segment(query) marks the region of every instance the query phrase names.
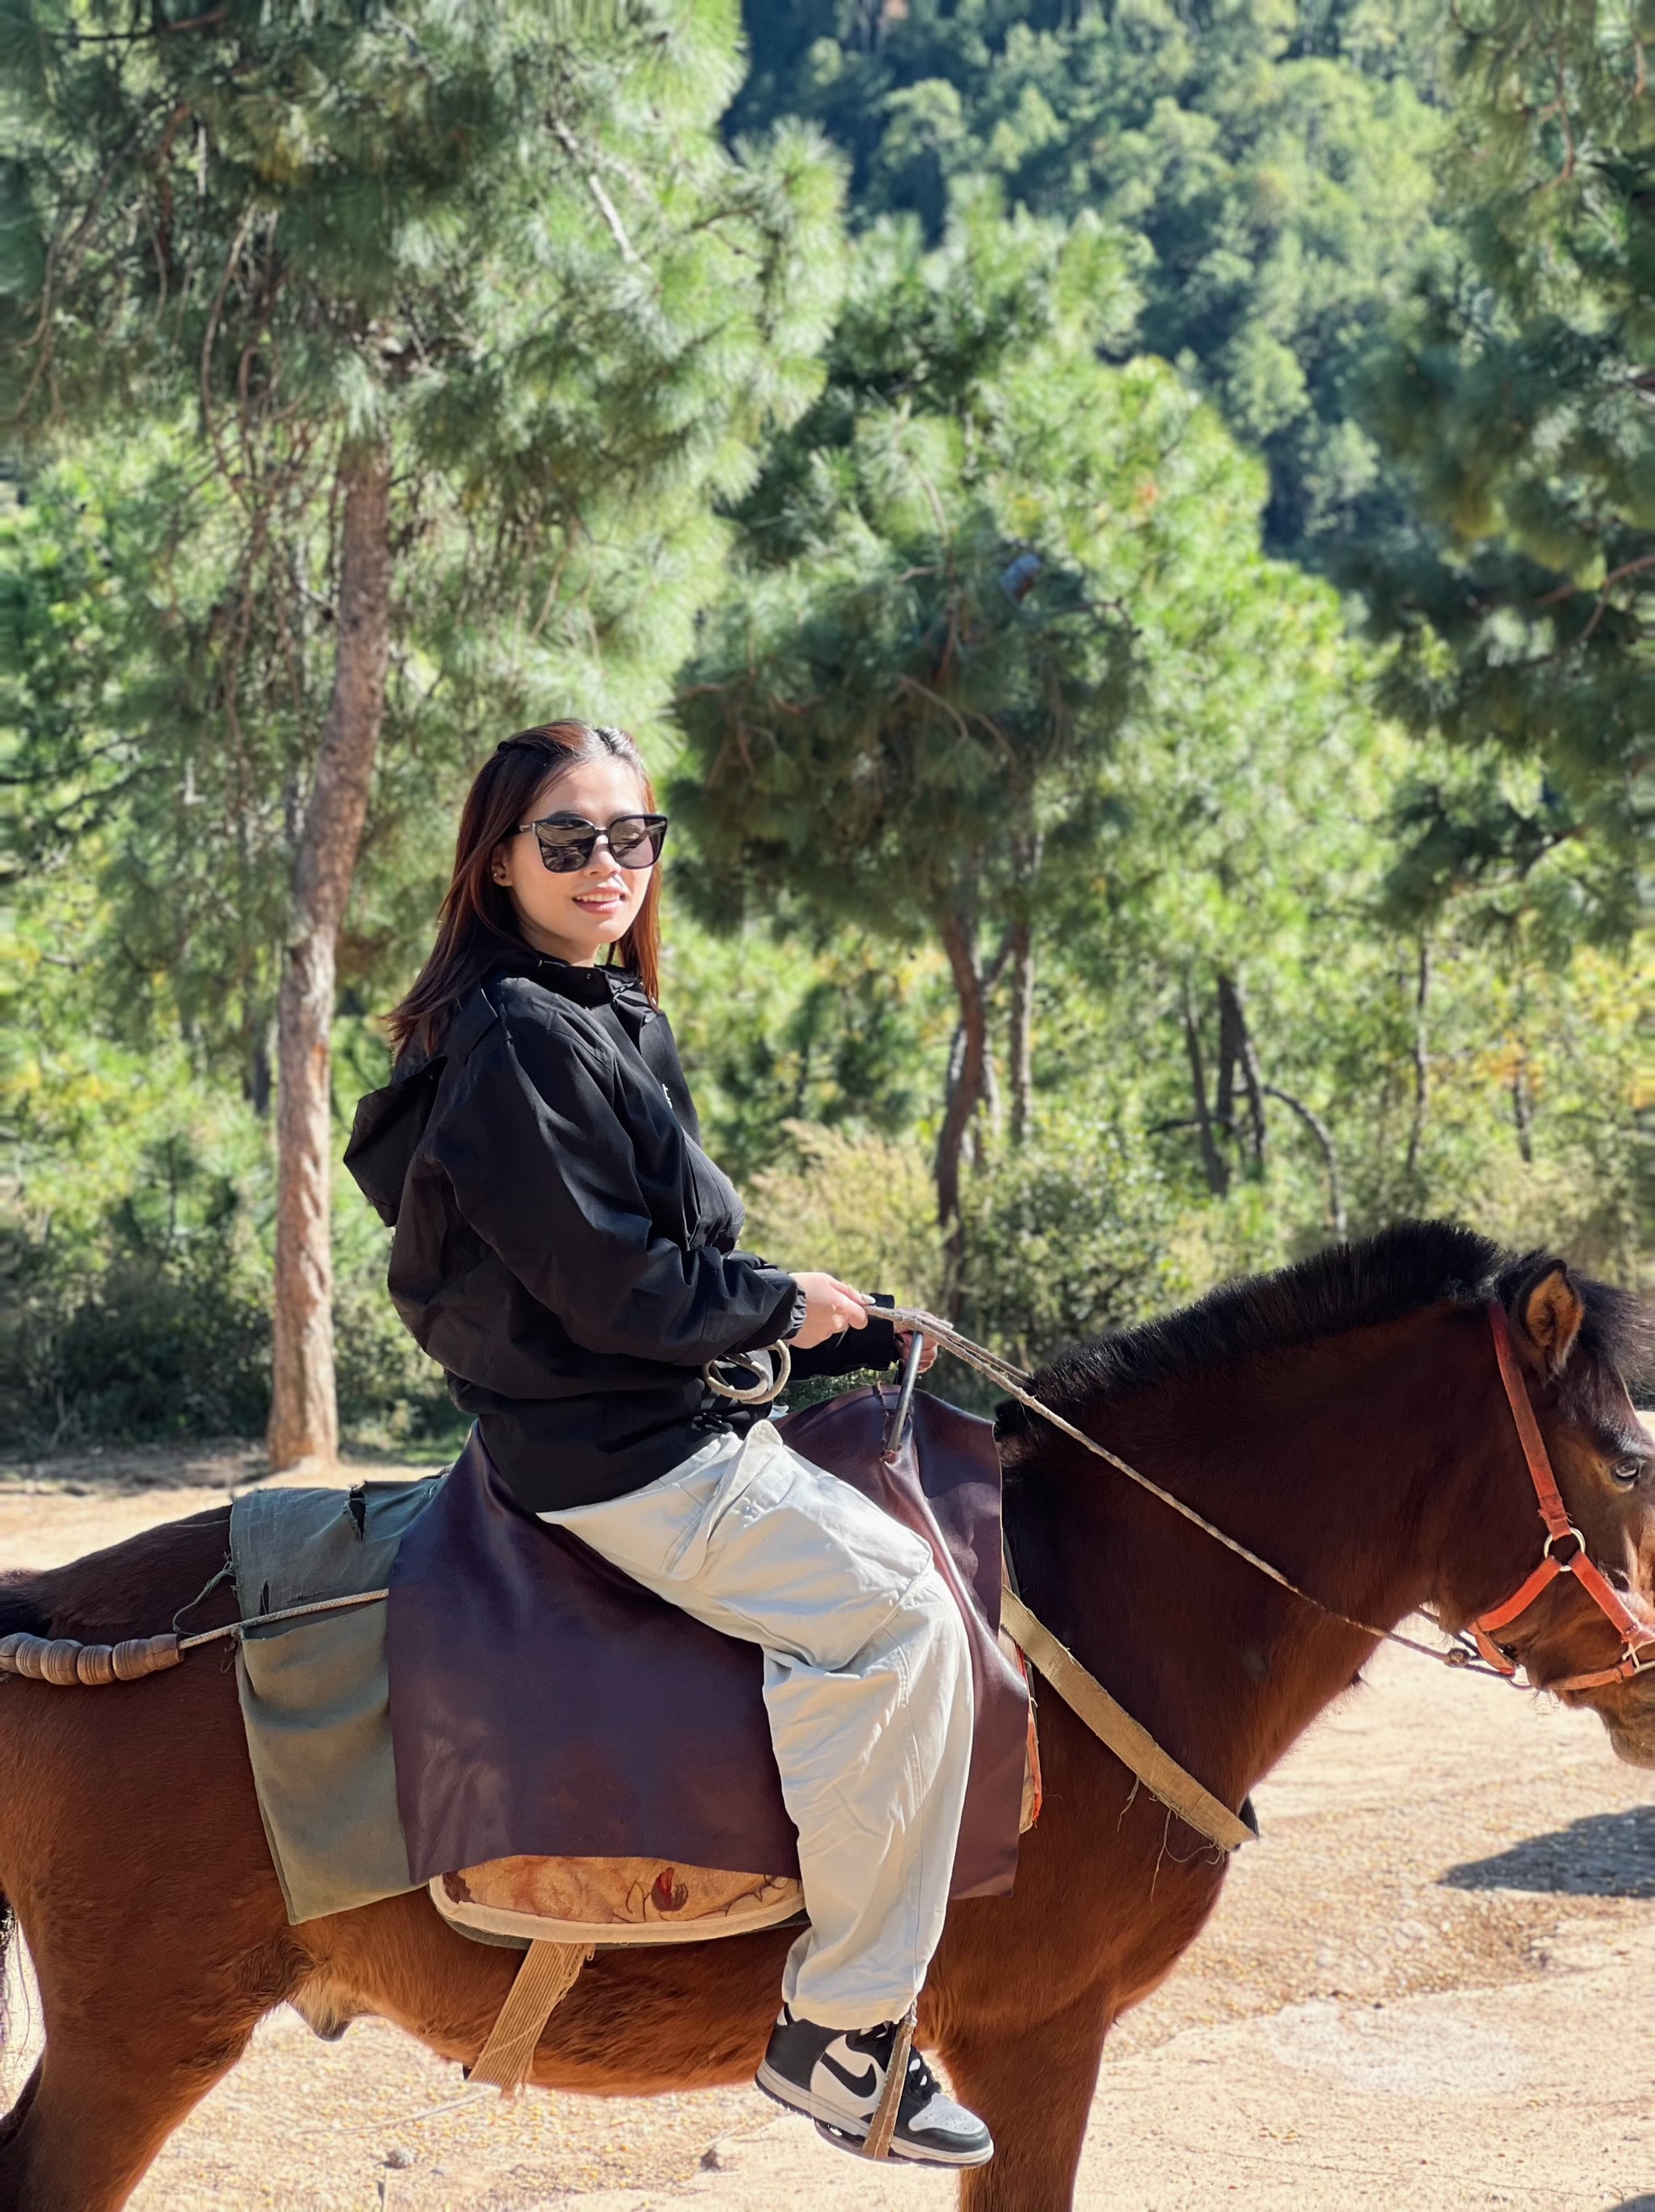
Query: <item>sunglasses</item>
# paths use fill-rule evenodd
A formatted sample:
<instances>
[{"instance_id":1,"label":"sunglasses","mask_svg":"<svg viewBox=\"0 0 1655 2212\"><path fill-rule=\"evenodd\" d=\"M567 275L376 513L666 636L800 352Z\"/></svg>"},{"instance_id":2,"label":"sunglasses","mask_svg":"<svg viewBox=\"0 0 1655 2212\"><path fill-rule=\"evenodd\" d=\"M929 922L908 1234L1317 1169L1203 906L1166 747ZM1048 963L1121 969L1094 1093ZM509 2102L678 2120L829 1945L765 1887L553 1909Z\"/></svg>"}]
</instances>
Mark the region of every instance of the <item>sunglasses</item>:
<instances>
[{"instance_id":1,"label":"sunglasses","mask_svg":"<svg viewBox=\"0 0 1655 2212\"><path fill-rule=\"evenodd\" d=\"M611 858L621 866L641 869L652 866L660 860L670 823L667 816L646 813L621 815L602 827L575 814L560 813L519 825L515 834L534 833L545 867L551 872L572 872L589 865L600 837L607 843Z\"/></svg>"}]
</instances>

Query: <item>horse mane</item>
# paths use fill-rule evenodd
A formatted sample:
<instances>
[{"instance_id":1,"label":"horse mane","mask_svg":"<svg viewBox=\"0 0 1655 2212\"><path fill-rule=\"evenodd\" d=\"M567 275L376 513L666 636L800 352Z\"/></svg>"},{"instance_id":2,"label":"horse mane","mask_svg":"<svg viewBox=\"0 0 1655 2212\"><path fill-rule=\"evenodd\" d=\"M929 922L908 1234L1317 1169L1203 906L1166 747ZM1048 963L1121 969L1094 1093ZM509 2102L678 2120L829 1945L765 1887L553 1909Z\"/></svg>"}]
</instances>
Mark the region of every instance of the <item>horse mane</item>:
<instances>
[{"instance_id":1,"label":"horse mane","mask_svg":"<svg viewBox=\"0 0 1655 2212\"><path fill-rule=\"evenodd\" d=\"M1508 1304L1526 1282L1561 1261L1541 1248L1515 1255L1458 1223L1410 1220L1397 1223L1362 1241L1336 1245L1279 1271L1226 1282L1187 1308L1124 1331L1096 1338L1065 1352L1037 1374L1034 1394L1072 1419L1110 1399L1177 1380L1236 1359L1392 1322L1439 1302L1477 1306L1496 1298ZM1655 1362L1655 1310L1627 1291L1571 1274L1585 1306L1581 1347L1628 1376L1643 1376ZM1014 1435L1035 1418L1008 1402L996 1424L1001 1434Z\"/></svg>"}]
</instances>

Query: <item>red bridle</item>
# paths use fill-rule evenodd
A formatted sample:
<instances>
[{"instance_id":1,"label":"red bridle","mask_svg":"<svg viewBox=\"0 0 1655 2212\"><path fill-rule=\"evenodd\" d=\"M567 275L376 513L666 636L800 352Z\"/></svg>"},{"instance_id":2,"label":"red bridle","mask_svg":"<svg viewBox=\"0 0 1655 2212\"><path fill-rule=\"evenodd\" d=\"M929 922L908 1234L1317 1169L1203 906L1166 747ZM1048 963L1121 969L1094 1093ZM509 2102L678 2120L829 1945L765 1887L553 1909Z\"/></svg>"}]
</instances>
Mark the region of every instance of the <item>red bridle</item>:
<instances>
[{"instance_id":1,"label":"red bridle","mask_svg":"<svg viewBox=\"0 0 1655 2212\"><path fill-rule=\"evenodd\" d=\"M1589 1555L1584 1537L1569 1520L1514 1352L1506 1314L1499 1303L1490 1303L1488 1311L1500 1375L1547 1532L1542 1561L1508 1600L1479 1617L1469 1632L1483 1657L1502 1674L1514 1676L1518 1666L1492 1638L1494 1632L1516 1620L1561 1574L1572 1575L1622 1638L1622 1655L1617 1665L1544 1684L1549 1692L1589 1689L1632 1679L1655 1667L1655 1628L1636 1619ZM1567 1540L1574 1546L1571 1555L1560 1559L1555 1547Z\"/></svg>"}]
</instances>

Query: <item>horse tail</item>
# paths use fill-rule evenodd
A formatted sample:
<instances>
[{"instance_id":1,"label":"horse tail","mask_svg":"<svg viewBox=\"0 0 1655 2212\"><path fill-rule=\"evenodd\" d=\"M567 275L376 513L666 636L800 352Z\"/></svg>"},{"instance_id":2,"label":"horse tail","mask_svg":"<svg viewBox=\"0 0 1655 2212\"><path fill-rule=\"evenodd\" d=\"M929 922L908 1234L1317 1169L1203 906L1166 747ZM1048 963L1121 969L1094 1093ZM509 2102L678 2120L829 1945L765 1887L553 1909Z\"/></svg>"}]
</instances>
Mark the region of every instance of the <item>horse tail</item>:
<instances>
[{"instance_id":1,"label":"horse tail","mask_svg":"<svg viewBox=\"0 0 1655 2212\"><path fill-rule=\"evenodd\" d=\"M18 1632L36 1636L50 1633L52 1618L38 1600L26 1578L15 1576L0 1583L0 1638ZM0 2052L3 2051L8 2032L6 1969L9 1954L19 1930L15 1910L3 1891L0 1889ZM3 1711L4 1695L0 1692L0 1711Z\"/></svg>"},{"instance_id":2,"label":"horse tail","mask_svg":"<svg viewBox=\"0 0 1655 2212\"><path fill-rule=\"evenodd\" d=\"M17 1924L15 1912L4 1893L0 1892L0 2057L3 2055L8 2030L7 1976L8 1954L15 1937Z\"/></svg>"}]
</instances>

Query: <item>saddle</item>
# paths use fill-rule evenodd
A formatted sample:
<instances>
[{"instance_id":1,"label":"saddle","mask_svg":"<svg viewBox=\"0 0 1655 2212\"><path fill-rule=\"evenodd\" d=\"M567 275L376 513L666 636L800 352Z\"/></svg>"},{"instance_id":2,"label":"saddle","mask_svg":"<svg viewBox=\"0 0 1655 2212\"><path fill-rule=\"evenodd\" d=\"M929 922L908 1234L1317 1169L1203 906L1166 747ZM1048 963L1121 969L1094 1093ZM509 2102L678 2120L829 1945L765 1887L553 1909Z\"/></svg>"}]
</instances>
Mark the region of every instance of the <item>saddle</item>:
<instances>
[{"instance_id":1,"label":"saddle","mask_svg":"<svg viewBox=\"0 0 1655 2212\"><path fill-rule=\"evenodd\" d=\"M411 1875L451 1925L485 1941L580 1947L704 1941L785 1923L801 1914L795 1834L783 1807L762 1698L763 1659L756 1647L720 1635L640 1587L566 1531L531 1519L514 1504L474 1433L460 1459L402 1539L392 1574L387 1642L398 1806ZM970 1782L952 1889L955 1896L1003 1894L1013 1886L1019 1835L1031 1808L1030 1701L1015 1649L1000 1635L1001 1571L999 1471L990 1425L922 1395L901 1441L887 1446L890 1394L868 1389L789 1417L778 1425L789 1446L852 1484L926 1540L960 1607L971 1652L976 1722Z\"/></svg>"}]
</instances>

